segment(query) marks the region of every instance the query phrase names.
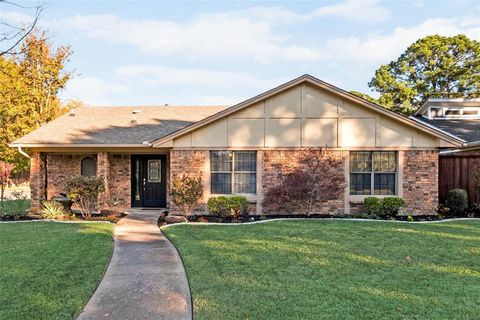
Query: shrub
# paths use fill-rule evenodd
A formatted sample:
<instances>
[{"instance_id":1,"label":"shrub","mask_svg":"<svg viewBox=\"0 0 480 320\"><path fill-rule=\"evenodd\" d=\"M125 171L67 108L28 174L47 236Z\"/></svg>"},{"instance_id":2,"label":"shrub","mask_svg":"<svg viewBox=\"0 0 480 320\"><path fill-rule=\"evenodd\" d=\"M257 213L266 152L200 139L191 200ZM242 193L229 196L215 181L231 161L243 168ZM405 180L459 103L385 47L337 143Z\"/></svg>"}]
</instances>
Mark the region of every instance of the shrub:
<instances>
[{"instance_id":1,"label":"shrub","mask_svg":"<svg viewBox=\"0 0 480 320\"><path fill-rule=\"evenodd\" d=\"M446 206L450 209L453 214L463 214L468 207L468 195L466 191L462 189L454 189L450 190L447 194L446 201Z\"/></svg>"},{"instance_id":2,"label":"shrub","mask_svg":"<svg viewBox=\"0 0 480 320\"><path fill-rule=\"evenodd\" d=\"M371 215L376 215L380 216L382 211L382 201L380 198L376 197L365 197L363 203L363 207L366 214Z\"/></svg>"},{"instance_id":3,"label":"shrub","mask_svg":"<svg viewBox=\"0 0 480 320\"><path fill-rule=\"evenodd\" d=\"M398 197L386 197L382 198L376 197L367 197L364 199L363 206L366 214L371 215L375 215L381 217L393 217L397 215L400 208L405 206L405 202L402 198Z\"/></svg>"},{"instance_id":4,"label":"shrub","mask_svg":"<svg viewBox=\"0 0 480 320\"><path fill-rule=\"evenodd\" d=\"M397 215L400 208L405 206L405 200L399 197L386 197L382 199L382 201L383 215L388 216L395 216Z\"/></svg>"},{"instance_id":5,"label":"shrub","mask_svg":"<svg viewBox=\"0 0 480 320\"><path fill-rule=\"evenodd\" d=\"M299 170L286 174L282 182L278 185L271 187L266 191L262 204L263 209L267 212L272 213L281 213L308 212L309 207L308 204L310 189L309 185L310 177L308 173Z\"/></svg>"},{"instance_id":6,"label":"shrub","mask_svg":"<svg viewBox=\"0 0 480 320\"><path fill-rule=\"evenodd\" d=\"M74 177L67 180L65 186L67 192L67 196L73 201L79 205L81 213L84 218L90 218L97 205L98 196L105 190L104 182L102 177L90 176L92 177L78 176L79 177Z\"/></svg>"},{"instance_id":7,"label":"shrub","mask_svg":"<svg viewBox=\"0 0 480 320\"><path fill-rule=\"evenodd\" d=\"M242 214L246 212L248 208L248 201L245 197L241 196L233 196L229 197L222 196L210 197L207 203L208 209L211 213L219 215L223 217L231 216L232 218L236 219Z\"/></svg>"},{"instance_id":8,"label":"shrub","mask_svg":"<svg viewBox=\"0 0 480 320\"><path fill-rule=\"evenodd\" d=\"M40 212L43 217L47 219L57 219L64 216L65 213L61 204L53 200L49 200L51 201L43 201L42 204L42 208Z\"/></svg>"},{"instance_id":9,"label":"shrub","mask_svg":"<svg viewBox=\"0 0 480 320\"><path fill-rule=\"evenodd\" d=\"M184 215L188 215L192 213L199 202L203 195L203 189L201 177L194 178L183 175L180 177L175 178L172 184L170 191L171 199L173 203L177 206Z\"/></svg>"}]
</instances>

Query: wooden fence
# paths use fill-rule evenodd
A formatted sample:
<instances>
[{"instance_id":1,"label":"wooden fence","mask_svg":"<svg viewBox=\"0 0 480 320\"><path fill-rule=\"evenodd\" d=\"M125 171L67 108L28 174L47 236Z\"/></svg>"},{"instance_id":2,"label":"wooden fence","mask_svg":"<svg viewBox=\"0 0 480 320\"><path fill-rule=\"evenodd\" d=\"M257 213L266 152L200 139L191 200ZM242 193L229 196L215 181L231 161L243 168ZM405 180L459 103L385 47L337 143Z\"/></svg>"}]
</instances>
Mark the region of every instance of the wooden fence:
<instances>
[{"instance_id":1,"label":"wooden fence","mask_svg":"<svg viewBox=\"0 0 480 320\"><path fill-rule=\"evenodd\" d=\"M480 194L475 189L472 179L473 172L476 170L480 170L480 155L441 155L439 161L439 202L444 203L448 191L455 188L460 188L467 191L470 203L480 203Z\"/></svg>"}]
</instances>

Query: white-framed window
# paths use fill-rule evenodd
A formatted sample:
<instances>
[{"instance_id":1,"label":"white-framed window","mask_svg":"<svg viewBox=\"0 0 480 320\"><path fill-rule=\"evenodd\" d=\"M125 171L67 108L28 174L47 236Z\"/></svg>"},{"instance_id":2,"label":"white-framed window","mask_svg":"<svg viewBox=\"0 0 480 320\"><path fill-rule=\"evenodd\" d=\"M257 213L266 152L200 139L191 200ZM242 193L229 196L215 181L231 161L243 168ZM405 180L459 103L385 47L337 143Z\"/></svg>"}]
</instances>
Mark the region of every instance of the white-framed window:
<instances>
[{"instance_id":1,"label":"white-framed window","mask_svg":"<svg viewBox=\"0 0 480 320\"><path fill-rule=\"evenodd\" d=\"M211 190L211 194L256 194L256 157L257 159L256 151L210 151Z\"/></svg>"},{"instance_id":2,"label":"white-framed window","mask_svg":"<svg viewBox=\"0 0 480 320\"><path fill-rule=\"evenodd\" d=\"M397 195L397 152L393 151L350 151L350 195Z\"/></svg>"}]
</instances>

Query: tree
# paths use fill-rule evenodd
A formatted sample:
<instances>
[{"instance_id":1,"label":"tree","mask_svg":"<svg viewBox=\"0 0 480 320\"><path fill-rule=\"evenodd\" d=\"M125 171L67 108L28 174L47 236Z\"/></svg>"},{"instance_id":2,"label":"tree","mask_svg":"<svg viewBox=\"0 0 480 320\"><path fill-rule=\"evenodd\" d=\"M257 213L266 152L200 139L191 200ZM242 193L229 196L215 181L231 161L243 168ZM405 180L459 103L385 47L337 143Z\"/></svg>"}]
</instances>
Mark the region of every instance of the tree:
<instances>
[{"instance_id":1,"label":"tree","mask_svg":"<svg viewBox=\"0 0 480 320\"><path fill-rule=\"evenodd\" d=\"M33 11L33 17L30 22L20 23L8 22L4 20L0 22L0 57L4 55L18 53L17 49L20 43L31 33L32 33L36 26L39 18L44 8L45 7L41 4L34 6L26 6L7 0L0 0L0 5L4 11L8 7L13 7L17 9L21 9L29 13Z\"/></svg>"},{"instance_id":2,"label":"tree","mask_svg":"<svg viewBox=\"0 0 480 320\"><path fill-rule=\"evenodd\" d=\"M315 207L318 203L339 199L345 188L345 183L344 170L339 159L323 148L305 148L300 151L299 160L299 168L285 175L282 180L278 185L270 187L266 192L262 205L267 212L276 213L287 213L300 212L309 214L314 213Z\"/></svg>"},{"instance_id":3,"label":"tree","mask_svg":"<svg viewBox=\"0 0 480 320\"><path fill-rule=\"evenodd\" d=\"M366 100L376 104L380 104L379 103L378 99L376 99L367 94L352 90L350 93L355 95Z\"/></svg>"},{"instance_id":4,"label":"tree","mask_svg":"<svg viewBox=\"0 0 480 320\"><path fill-rule=\"evenodd\" d=\"M4 202L4 193L10 178L11 178L11 174L14 168L14 165L7 163L3 161L0 161L0 203L1 205L0 210L0 214L3 214Z\"/></svg>"},{"instance_id":5,"label":"tree","mask_svg":"<svg viewBox=\"0 0 480 320\"><path fill-rule=\"evenodd\" d=\"M98 197L101 193L105 191L105 186L103 178L95 176L89 177L83 176L79 176L68 179L65 184L65 188L68 196L71 200L78 204L83 218L90 218L97 205L98 201Z\"/></svg>"},{"instance_id":6,"label":"tree","mask_svg":"<svg viewBox=\"0 0 480 320\"><path fill-rule=\"evenodd\" d=\"M418 40L409 47L398 59L380 67L375 73L375 77L369 82L369 86L381 94L379 101L383 106L405 115L410 114L430 98L480 97L480 42L470 39L464 35L459 35L448 37L433 35Z\"/></svg>"},{"instance_id":7,"label":"tree","mask_svg":"<svg viewBox=\"0 0 480 320\"><path fill-rule=\"evenodd\" d=\"M26 37L21 46L21 53L8 57L0 57L0 159L11 163L15 163L17 171L24 169L28 161L7 145L14 140L32 131L66 111L58 97L59 91L64 88L67 82L71 77L71 73L64 70L64 65L71 53L70 48L63 46L53 50L47 39L45 33L32 33Z\"/></svg>"}]
</instances>

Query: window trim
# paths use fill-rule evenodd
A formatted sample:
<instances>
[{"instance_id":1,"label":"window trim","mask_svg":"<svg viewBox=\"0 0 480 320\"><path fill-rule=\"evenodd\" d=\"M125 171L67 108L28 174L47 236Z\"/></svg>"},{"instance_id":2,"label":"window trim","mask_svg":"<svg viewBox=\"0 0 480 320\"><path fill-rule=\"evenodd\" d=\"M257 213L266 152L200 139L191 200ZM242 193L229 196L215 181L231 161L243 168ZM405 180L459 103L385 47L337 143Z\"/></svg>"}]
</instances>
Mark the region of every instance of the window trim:
<instances>
[{"instance_id":1,"label":"window trim","mask_svg":"<svg viewBox=\"0 0 480 320\"><path fill-rule=\"evenodd\" d=\"M349 193L348 191L350 197L365 197L372 196L376 197L395 196L399 196L399 188L398 184L399 174L399 152L390 150L364 150L360 151L350 151L349 154L349 171L348 169L349 183L348 182ZM395 156L395 172L387 171L380 171L376 172L374 169L374 153L385 153L392 152ZM382 174L394 174L394 187L395 189L393 194L375 194L375 175ZM370 194L360 194L352 193L351 182L351 174L370 174ZM355 152L367 152L371 154L371 171L352 171L351 164L351 155Z\"/></svg>"},{"instance_id":2,"label":"window trim","mask_svg":"<svg viewBox=\"0 0 480 320\"><path fill-rule=\"evenodd\" d=\"M209 162L210 173L209 171L210 179L210 194L214 196L223 196L221 195L227 196L242 195L248 197L257 196L258 192L257 184L258 180L258 172L257 168L258 164L257 151L255 150L209 150ZM255 193L238 193L234 192L235 190L235 173L242 174L255 174ZM235 152L250 152L255 154L255 171L235 171ZM231 171L216 171L212 170L212 152L230 152L232 156L231 161ZM212 173L222 173L231 175L230 179L231 187L231 193L212 193L213 188Z\"/></svg>"}]
</instances>

